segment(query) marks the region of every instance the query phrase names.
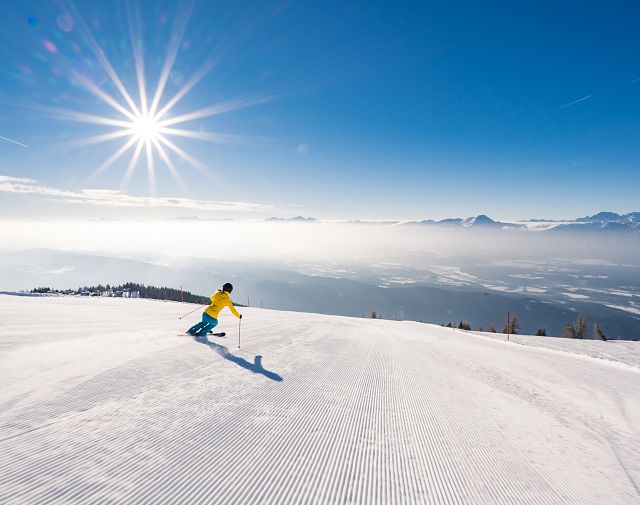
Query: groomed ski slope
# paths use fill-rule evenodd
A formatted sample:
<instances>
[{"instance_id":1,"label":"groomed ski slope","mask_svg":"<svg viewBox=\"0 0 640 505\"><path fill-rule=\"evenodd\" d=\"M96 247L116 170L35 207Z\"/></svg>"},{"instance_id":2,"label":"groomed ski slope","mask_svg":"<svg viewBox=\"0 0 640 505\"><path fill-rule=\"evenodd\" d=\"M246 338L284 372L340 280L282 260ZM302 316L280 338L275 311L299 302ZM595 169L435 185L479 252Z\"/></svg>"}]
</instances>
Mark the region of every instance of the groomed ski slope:
<instances>
[{"instance_id":1,"label":"groomed ski slope","mask_svg":"<svg viewBox=\"0 0 640 505\"><path fill-rule=\"evenodd\" d=\"M640 504L640 370L632 365L513 343L424 324L282 312L245 308L242 323L242 350L236 350L237 322L227 311L218 328L229 336L201 343L177 334L198 319L197 313L182 322L176 318L194 306L142 300L59 297L43 298L0 296L0 503L52 503L371 504ZM604 346L614 354L617 343L589 343ZM640 352L626 345L624 354Z\"/></svg>"}]
</instances>

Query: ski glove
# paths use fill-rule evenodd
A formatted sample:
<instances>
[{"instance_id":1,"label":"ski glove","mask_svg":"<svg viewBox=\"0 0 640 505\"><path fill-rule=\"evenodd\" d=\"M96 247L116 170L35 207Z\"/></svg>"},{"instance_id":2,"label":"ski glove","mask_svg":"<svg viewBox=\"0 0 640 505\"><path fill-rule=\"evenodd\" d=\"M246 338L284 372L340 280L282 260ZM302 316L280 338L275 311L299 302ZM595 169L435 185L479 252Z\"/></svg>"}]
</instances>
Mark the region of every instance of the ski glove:
<instances>
[{"instance_id":1,"label":"ski glove","mask_svg":"<svg viewBox=\"0 0 640 505\"><path fill-rule=\"evenodd\" d=\"M242 314L240 314L239 318L242 319Z\"/></svg>"}]
</instances>

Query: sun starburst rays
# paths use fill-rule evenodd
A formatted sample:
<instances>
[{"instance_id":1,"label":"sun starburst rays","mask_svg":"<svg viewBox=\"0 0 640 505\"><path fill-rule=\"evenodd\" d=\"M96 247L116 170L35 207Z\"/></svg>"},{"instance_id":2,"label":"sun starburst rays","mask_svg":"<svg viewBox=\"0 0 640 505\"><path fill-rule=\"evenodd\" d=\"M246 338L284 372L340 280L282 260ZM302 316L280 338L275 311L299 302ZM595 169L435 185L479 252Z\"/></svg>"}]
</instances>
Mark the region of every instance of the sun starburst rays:
<instances>
[{"instance_id":1,"label":"sun starburst rays","mask_svg":"<svg viewBox=\"0 0 640 505\"><path fill-rule=\"evenodd\" d=\"M156 159L165 166L176 183L184 192L188 192L186 185L171 157L176 157L213 180L208 167L173 142L170 138L177 137L227 144L238 143L242 137L238 136L190 129L176 128L176 126L269 101L271 97L252 95L172 116L172 110L214 66L214 60L209 60L196 71L168 100L164 99L169 77L176 61L193 7L193 1L185 2L176 15L163 63L153 93L148 94L144 55L144 42L139 12L136 3L128 5L127 16L137 93L131 94L86 24L81 20L77 9L73 8L81 31L102 68L117 91L114 96L88 78L74 71L72 76L82 87L95 96L111 109L112 114L104 116L60 108L50 108L50 112L63 119L113 128L111 132L81 138L68 143L85 146L124 138L125 142L88 177L87 182L99 176L131 152L121 184L121 189L125 189L129 184L140 162L145 158L149 192L156 193Z\"/></svg>"}]
</instances>

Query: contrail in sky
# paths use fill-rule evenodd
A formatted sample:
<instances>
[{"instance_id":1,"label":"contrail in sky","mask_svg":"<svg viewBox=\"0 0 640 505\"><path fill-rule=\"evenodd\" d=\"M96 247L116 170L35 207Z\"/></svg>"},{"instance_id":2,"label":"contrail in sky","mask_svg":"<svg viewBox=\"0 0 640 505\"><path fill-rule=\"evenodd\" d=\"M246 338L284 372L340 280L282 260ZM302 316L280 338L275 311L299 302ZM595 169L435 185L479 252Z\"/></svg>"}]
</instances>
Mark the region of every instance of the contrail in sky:
<instances>
[{"instance_id":1,"label":"contrail in sky","mask_svg":"<svg viewBox=\"0 0 640 505\"><path fill-rule=\"evenodd\" d=\"M0 135L0 139L16 144L26 148L29 148L29 146L14 140L5 137Z\"/></svg>"},{"instance_id":2,"label":"contrail in sky","mask_svg":"<svg viewBox=\"0 0 640 505\"><path fill-rule=\"evenodd\" d=\"M565 104L560 107L561 108L565 108L576 104L582 102L591 98L593 96L590 94L581 98Z\"/></svg>"}]
</instances>

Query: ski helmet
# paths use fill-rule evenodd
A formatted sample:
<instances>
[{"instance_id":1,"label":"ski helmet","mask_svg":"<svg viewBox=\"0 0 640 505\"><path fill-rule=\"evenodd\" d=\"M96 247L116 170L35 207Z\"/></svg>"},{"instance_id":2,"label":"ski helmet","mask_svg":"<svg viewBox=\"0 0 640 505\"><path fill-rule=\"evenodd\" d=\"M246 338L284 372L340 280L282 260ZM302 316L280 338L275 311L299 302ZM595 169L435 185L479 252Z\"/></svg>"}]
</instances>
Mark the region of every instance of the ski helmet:
<instances>
[{"instance_id":1,"label":"ski helmet","mask_svg":"<svg viewBox=\"0 0 640 505\"><path fill-rule=\"evenodd\" d=\"M229 293L231 293L233 289L233 285L232 284L227 282L223 286L223 291L225 291Z\"/></svg>"}]
</instances>

